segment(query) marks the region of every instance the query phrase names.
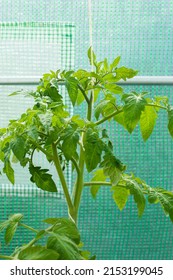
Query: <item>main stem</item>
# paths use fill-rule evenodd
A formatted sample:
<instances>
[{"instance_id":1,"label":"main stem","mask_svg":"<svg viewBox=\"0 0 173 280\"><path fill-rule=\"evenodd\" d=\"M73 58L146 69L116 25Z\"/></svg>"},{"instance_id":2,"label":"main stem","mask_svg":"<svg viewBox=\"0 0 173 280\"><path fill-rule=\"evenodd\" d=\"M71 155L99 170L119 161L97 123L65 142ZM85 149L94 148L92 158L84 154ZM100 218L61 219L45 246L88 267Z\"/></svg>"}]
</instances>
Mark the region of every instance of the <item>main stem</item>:
<instances>
[{"instance_id":1,"label":"main stem","mask_svg":"<svg viewBox=\"0 0 173 280\"><path fill-rule=\"evenodd\" d=\"M77 176L77 180L74 189L74 195L73 197L74 201L74 205L76 214L76 218L75 222L77 223L77 221L79 209L81 198L82 193L84 184L83 178L84 176L84 165L85 161L84 149L83 145L85 137L85 132L83 132L81 138L80 156L79 159L79 169L80 171L78 175ZM91 93L90 98L88 103L87 101L88 106L87 113L87 118L90 122L92 118L93 96L93 91L91 91Z\"/></svg>"},{"instance_id":2,"label":"main stem","mask_svg":"<svg viewBox=\"0 0 173 280\"><path fill-rule=\"evenodd\" d=\"M52 144L53 156L53 160L59 177L61 182L64 193L68 207L68 210L70 218L74 221L76 221L76 212L69 193L67 184L65 179L64 174L62 170L59 158L57 151L57 148L55 144Z\"/></svg>"}]
</instances>

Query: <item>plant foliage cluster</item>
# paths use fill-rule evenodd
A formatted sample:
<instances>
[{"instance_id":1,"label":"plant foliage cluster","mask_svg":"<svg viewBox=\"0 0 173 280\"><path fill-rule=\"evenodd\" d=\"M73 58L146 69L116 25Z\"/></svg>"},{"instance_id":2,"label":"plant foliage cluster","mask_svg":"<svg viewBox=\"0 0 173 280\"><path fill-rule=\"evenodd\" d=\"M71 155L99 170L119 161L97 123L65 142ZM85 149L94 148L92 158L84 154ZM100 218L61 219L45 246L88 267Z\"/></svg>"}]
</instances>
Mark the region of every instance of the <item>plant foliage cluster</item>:
<instances>
[{"instance_id":1,"label":"plant foliage cluster","mask_svg":"<svg viewBox=\"0 0 173 280\"><path fill-rule=\"evenodd\" d=\"M173 222L173 193L159 187L155 188L150 187L147 183L131 174L127 174L125 165L114 153L113 145L106 129L106 121L111 121L122 126L131 134L139 124L143 140L146 141L152 133L160 112L164 110L168 117L168 130L173 138L173 108L169 103L168 97L162 96L156 96L151 98L147 92L131 92L127 93L117 84L121 79L125 81L137 75L138 71L123 66L118 67L120 57L115 58L110 65L107 59L98 62L91 47L88 51L88 58L94 70L90 71L82 69L75 71L57 71L44 74L36 90L31 92L22 91L16 92L10 95L23 94L34 98L34 106L26 111L17 120L10 120L8 127L0 129L0 159L3 165L2 171L13 185L15 181L15 176L13 168L14 163L19 162L22 167L27 167L31 175L30 180L40 189L50 192L57 192L57 186L48 170L34 164L34 153L38 151L43 153L49 164L54 165L66 199L69 214L69 218L50 218L45 221L52 225L45 230L36 231L36 236L29 244L19 247L10 258L29 259L78 259L85 258L86 254L79 249L80 240L77 228L77 221L82 192L84 187L89 187L94 198L101 186L109 188L116 205L121 211L125 206L129 197L132 195L137 206L139 217L143 214L147 200L153 204L159 203L165 212ZM21 223L22 214L16 214L0 224L0 230L6 228L5 237L6 243L10 242L18 226L25 225ZM82 102L86 104L86 116L75 115L71 116L68 108L64 103L60 88L62 82L65 86L70 100L73 106L80 106ZM76 180L71 195L63 172L70 161ZM37 241L44 237L48 236L45 246L36 245ZM90 182L84 182L84 174L85 170L92 175ZM27 225L28 229L35 230Z\"/></svg>"}]
</instances>

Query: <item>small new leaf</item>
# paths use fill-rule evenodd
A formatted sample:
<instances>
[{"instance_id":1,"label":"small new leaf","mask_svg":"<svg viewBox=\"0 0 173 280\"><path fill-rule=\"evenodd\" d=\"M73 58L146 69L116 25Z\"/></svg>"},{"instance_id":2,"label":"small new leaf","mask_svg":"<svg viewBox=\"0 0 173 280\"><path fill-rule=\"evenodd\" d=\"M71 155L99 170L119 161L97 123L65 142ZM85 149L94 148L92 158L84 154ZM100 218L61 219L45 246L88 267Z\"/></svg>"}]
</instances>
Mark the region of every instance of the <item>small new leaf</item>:
<instances>
[{"instance_id":1,"label":"small new leaf","mask_svg":"<svg viewBox=\"0 0 173 280\"><path fill-rule=\"evenodd\" d=\"M116 57L112 63L110 65L110 71L111 71L118 65L121 58L119 55L118 57Z\"/></svg>"},{"instance_id":2,"label":"small new leaf","mask_svg":"<svg viewBox=\"0 0 173 280\"><path fill-rule=\"evenodd\" d=\"M95 65L96 66L97 65L96 56L91 46L88 50L88 56L90 64L91 65Z\"/></svg>"}]
</instances>

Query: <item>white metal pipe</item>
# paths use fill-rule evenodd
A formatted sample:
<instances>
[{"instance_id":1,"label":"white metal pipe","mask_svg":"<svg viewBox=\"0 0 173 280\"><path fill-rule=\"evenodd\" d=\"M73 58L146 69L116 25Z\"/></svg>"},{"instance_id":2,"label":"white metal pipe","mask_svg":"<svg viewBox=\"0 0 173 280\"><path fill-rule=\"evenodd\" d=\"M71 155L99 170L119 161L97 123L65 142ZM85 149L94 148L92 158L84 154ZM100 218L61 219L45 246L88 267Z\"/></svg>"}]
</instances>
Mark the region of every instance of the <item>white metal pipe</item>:
<instances>
[{"instance_id":1,"label":"white metal pipe","mask_svg":"<svg viewBox=\"0 0 173 280\"><path fill-rule=\"evenodd\" d=\"M138 76L131 79L126 80L128 81L124 81L122 80L117 83L122 84L137 84L135 85L142 84L149 84L153 85L151 84L159 85L159 84L163 85L167 85L172 84L173 86L173 76Z\"/></svg>"},{"instance_id":2,"label":"white metal pipe","mask_svg":"<svg viewBox=\"0 0 173 280\"><path fill-rule=\"evenodd\" d=\"M173 85L173 76L138 76L131 79L126 80L128 81L124 81L122 80L118 82L118 84L131 85L129 84L137 85L141 85L139 84L146 85L144 84L159 85ZM1 76L0 79L0 85L35 85L39 83L40 77L38 76L23 76L17 77L13 76L9 77L5 76ZM63 83L59 83L62 85L63 85Z\"/></svg>"}]
</instances>

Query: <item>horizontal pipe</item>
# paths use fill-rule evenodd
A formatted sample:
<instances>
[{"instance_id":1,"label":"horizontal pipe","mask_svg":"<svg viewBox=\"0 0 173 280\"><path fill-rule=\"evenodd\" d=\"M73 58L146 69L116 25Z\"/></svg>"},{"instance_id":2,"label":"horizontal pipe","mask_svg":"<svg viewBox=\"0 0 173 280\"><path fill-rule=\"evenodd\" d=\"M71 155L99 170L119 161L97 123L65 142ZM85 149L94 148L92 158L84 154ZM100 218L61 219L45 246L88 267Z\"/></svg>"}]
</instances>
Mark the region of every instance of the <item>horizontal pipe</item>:
<instances>
[{"instance_id":1,"label":"horizontal pipe","mask_svg":"<svg viewBox=\"0 0 173 280\"><path fill-rule=\"evenodd\" d=\"M131 79L129 79L126 81L121 80L116 84L133 85L143 85L147 84L156 85L173 85L173 76L138 76ZM13 77L1 76L0 79L0 85L36 85L39 83L40 77L38 76L29 76ZM63 85L65 83L60 83L60 85Z\"/></svg>"},{"instance_id":2,"label":"horizontal pipe","mask_svg":"<svg viewBox=\"0 0 173 280\"><path fill-rule=\"evenodd\" d=\"M132 84L136 85L140 84L139 85L143 84L142 85L148 84L155 85L173 85L173 76L138 76L131 79L126 80L128 81L124 81L122 80L117 83L120 84L124 84L128 85Z\"/></svg>"}]
</instances>

